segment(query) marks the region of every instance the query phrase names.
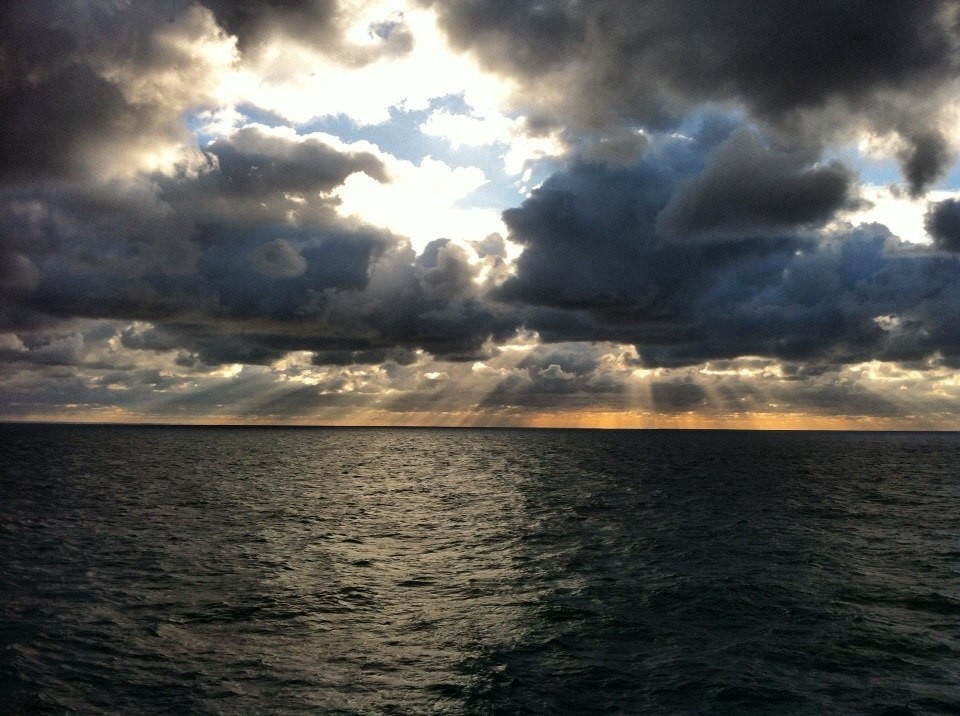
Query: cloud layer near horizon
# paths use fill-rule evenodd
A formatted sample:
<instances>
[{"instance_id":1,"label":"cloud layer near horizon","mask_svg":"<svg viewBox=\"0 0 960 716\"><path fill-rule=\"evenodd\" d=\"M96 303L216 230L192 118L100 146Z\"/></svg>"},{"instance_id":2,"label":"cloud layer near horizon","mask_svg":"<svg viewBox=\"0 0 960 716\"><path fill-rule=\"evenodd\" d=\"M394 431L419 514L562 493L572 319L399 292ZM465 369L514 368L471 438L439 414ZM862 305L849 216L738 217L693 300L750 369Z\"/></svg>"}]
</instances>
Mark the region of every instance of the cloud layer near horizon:
<instances>
[{"instance_id":1,"label":"cloud layer near horizon","mask_svg":"<svg viewBox=\"0 0 960 716\"><path fill-rule=\"evenodd\" d=\"M346 2L185 2L63 4L44 1L0 8L0 382L6 417L373 422L652 424L686 414L707 424L792 424L843 417L892 425L955 426L953 370L960 364L960 215L949 178L956 147L958 8L955 2L813 2L801 8L766 2ZM440 46L452 62L472 62L461 97L412 75L406 100L383 99L388 121L365 125L344 94L345 130L327 108L310 113L309 76L352 77L374 102L380 78ZM917 208L927 236L895 235L888 226L855 219L878 206L866 173L878 161L900 167L890 195ZM470 198L513 181L527 194L490 223L493 208ZM424 213L444 214L450 234L410 237ZM428 157L438 132L452 142L443 160ZM387 148L390 129L411 139Z\"/></svg>"}]
</instances>

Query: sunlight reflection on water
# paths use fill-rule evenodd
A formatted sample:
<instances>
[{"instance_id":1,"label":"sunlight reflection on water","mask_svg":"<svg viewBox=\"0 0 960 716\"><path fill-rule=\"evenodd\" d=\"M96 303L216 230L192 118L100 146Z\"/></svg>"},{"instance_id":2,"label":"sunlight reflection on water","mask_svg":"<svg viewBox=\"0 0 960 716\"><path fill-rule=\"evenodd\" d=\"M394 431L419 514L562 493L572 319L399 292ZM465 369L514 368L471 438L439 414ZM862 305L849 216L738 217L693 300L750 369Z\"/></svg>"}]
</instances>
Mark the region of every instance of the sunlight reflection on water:
<instances>
[{"instance_id":1,"label":"sunlight reflection on water","mask_svg":"<svg viewBox=\"0 0 960 716\"><path fill-rule=\"evenodd\" d=\"M898 707L933 712L960 708L960 544L959 438L954 435L553 431L210 429L3 426L0 508L1 572L10 575L1 610L0 705L5 711L363 713L585 713L755 710L767 712L866 711Z\"/></svg>"}]
</instances>

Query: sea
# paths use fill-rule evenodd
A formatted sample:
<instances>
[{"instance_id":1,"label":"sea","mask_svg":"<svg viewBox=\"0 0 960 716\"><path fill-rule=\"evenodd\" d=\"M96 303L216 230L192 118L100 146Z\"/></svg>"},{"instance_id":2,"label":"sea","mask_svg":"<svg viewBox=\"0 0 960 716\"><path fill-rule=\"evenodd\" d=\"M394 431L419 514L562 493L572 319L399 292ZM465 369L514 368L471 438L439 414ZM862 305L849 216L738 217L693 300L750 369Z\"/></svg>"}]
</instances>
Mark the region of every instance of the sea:
<instances>
[{"instance_id":1,"label":"sea","mask_svg":"<svg viewBox=\"0 0 960 716\"><path fill-rule=\"evenodd\" d=\"M8 424L0 426L0 714L927 714L960 713L960 433L922 433L85 426Z\"/></svg>"}]
</instances>

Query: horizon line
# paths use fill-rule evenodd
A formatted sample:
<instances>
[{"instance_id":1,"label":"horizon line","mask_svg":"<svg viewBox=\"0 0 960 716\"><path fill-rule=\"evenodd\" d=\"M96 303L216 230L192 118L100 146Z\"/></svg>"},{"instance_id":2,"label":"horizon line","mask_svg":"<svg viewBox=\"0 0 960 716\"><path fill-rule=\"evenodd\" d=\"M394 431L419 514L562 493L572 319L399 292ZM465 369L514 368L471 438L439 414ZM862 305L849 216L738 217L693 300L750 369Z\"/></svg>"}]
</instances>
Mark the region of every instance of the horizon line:
<instances>
[{"instance_id":1,"label":"horizon line","mask_svg":"<svg viewBox=\"0 0 960 716\"><path fill-rule=\"evenodd\" d=\"M810 433L960 433L960 429L938 428L828 428L762 427L746 428L724 427L666 427L568 426L506 425L458 425L424 424L386 425L363 424L243 423L87 421L51 420L13 420L0 418L0 426L52 426L75 427L171 428L276 429L288 429L309 430L313 429L416 430L513 430L540 431L592 431L615 432L756 432L775 433L779 432Z\"/></svg>"}]
</instances>

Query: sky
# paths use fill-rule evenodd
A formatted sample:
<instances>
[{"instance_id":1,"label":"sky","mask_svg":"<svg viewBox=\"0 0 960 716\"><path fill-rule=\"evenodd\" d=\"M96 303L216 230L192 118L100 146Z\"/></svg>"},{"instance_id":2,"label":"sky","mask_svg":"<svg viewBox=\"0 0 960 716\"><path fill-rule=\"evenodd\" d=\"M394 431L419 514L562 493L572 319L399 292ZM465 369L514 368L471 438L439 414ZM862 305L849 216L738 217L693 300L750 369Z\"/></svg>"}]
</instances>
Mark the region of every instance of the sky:
<instances>
[{"instance_id":1,"label":"sky","mask_svg":"<svg viewBox=\"0 0 960 716\"><path fill-rule=\"evenodd\" d=\"M959 429L960 421L960 3L950 0L811 0L803 3L731 0L34 0L0 5L0 419L109 422L674 428Z\"/></svg>"}]
</instances>

